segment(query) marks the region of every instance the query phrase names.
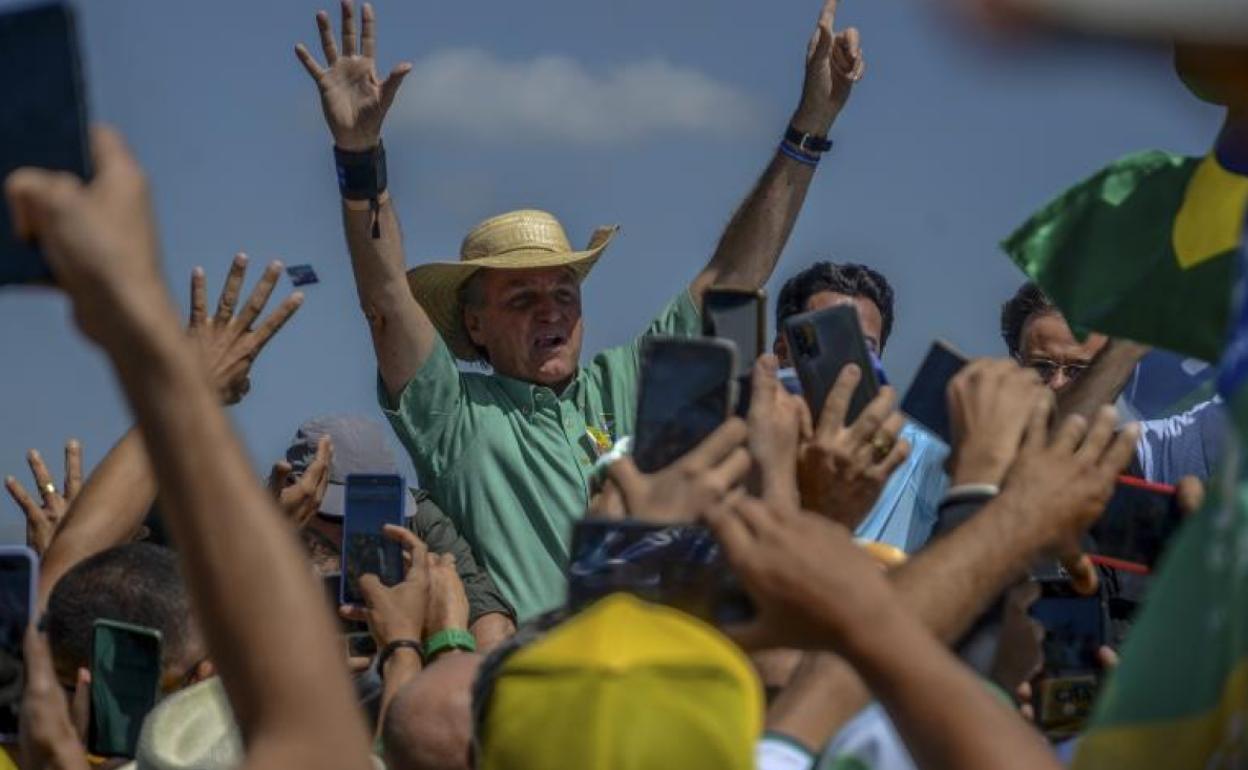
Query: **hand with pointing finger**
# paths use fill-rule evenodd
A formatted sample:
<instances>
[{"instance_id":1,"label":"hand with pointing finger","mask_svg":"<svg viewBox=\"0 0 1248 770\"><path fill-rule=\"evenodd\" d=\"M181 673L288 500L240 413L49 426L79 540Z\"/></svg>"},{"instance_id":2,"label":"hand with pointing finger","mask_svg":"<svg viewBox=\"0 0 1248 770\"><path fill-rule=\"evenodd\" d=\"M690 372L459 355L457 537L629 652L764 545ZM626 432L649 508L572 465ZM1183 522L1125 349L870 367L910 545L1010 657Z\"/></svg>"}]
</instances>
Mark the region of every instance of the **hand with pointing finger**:
<instances>
[{"instance_id":1,"label":"hand with pointing finger","mask_svg":"<svg viewBox=\"0 0 1248 770\"><path fill-rule=\"evenodd\" d=\"M374 148L380 140L382 122L396 95L403 78L412 70L412 64L405 62L397 65L383 81L378 78L375 55L375 16L371 4L365 3L363 7L358 49L353 5L351 0L341 0L341 50L335 42L329 15L323 11L317 13L317 23L327 68L322 68L302 43L296 47L296 54L320 90L323 111L336 145L343 150L360 152Z\"/></svg>"},{"instance_id":2,"label":"hand with pointing finger","mask_svg":"<svg viewBox=\"0 0 1248 770\"><path fill-rule=\"evenodd\" d=\"M806 60L805 77L800 105L792 121L793 126L800 131L821 136L825 135L847 102L854 86L863 77L865 66L858 29L851 27L838 32L834 27L838 0L826 0L815 31L808 45Z\"/></svg>"}]
</instances>

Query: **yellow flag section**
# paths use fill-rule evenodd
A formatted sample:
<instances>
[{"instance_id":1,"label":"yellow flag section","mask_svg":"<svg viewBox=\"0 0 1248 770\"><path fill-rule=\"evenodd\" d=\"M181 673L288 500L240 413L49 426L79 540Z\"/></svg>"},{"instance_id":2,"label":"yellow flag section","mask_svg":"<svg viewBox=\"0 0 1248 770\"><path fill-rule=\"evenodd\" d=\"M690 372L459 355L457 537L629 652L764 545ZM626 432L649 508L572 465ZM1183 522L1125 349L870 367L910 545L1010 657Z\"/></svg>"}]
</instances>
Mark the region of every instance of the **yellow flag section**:
<instances>
[{"instance_id":1,"label":"yellow flag section","mask_svg":"<svg viewBox=\"0 0 1248 770\"><path fill-rule=\"evenodd\" d=\"M1211 153L1199 165L1190 180L1174 224L1172 245L1180 267L1187 270L1233 249L1239 244L1244 220L1244 213L1248 208L1248 177L1226 171Z\"/></svg>"},{"instance_id":2,"label":"yellow flag section","mask_svg":"<svg viewBox=\"0 0 1248 770\"><path fill-rule=\"evenodd\" d=\"M1128 768L1135 770L1240 770L1248 766L1248 660L1237 666L1227 680L1220 701L1213 707L1201 713L1177 719L1128 725L1113 728L1095 729L1081 741L1073 770ZM1175 656L1200 656L1201 650L1175 650Z\"/></svg>"}]
</instances>

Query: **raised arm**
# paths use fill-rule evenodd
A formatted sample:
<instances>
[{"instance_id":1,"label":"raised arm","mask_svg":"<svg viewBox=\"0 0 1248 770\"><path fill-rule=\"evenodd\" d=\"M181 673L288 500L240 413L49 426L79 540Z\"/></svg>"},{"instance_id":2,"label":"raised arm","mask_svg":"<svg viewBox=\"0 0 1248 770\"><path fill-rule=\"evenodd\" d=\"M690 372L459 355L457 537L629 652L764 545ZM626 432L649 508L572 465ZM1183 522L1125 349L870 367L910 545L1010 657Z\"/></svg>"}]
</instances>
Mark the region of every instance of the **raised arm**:
<instances>
[{"instance_id":1,"label":"raised arm","mask_svg":"<svg viewBox=\"0 0 1248 770\"><path fill-rule=\"evenodd\" d=\"M1090 420L1101 406L1113 403L1125 386L1139 362L1149 351L1148 347L1124 339L1111 339L1083 373L1060 393L1057 399L1059 420L1071 415L1079 415Z\"/></svg>"},{"instance_id":2,"label":"raised arm","mask_svg":"<svg viewBox=\"0 0 1248 770\"><path fill-rule=\"evenodd\" d=\"M79 327L108 353L143 433L155 471L167 524L177 542L188 587L247 747L249 768L370 769L368 736L339 653L333 621L289 528L258 481L211 388L203 365L187 344L159 271L159 248L143 173L116 134L99 128L93 135L95 178L88 186L69 174L22 168L5 181L17 233L38 241L60 286L70 295Z\"/></svg>"},{"instance_id":3,"label":"raised arm","mask_svg":"<svg viewBox=\"0 0 1248 770\"><path fill-rule=\"evenodd\" d=\"M437 332L408 287L401 231L390 194L382 190L374 201L342 199L342 214L359 300L370 329L381 378L391 399L395 399L424 364L437 342ZM324 115L337 149L361 161L380 148L382 122L412 64L400 62L382 82L377 75L375 17L371 4L364 3L358 37L352 0L342 0L341 50L335 41L329 15L322 10L316 17L326 67L322 67L301 43L296 48L296 54L319 88Z\"/></svg>"},{"instance_id":4,"label":"raised arm","mask_svg":"<svg viewBox=\"0 0 1248 770\"><path fill-rule=\"evenodd\" d=\"M805 200L815 169L817 154L786 142L785 149L778 148L763 174L729 222L710 262L691 284L690 290L698 302L706 289L713 285L759 288L768 280L786 243ZM826 0L815 31L808 45L801 101L789 125L798 132L820 138L825 137L848 99L853 86L863 75L865 64L859 44L859 32L853 28L835 32L836 0ZM803 154L812 156L810 161L799 160Z\"/></svg>"}]
</instances>

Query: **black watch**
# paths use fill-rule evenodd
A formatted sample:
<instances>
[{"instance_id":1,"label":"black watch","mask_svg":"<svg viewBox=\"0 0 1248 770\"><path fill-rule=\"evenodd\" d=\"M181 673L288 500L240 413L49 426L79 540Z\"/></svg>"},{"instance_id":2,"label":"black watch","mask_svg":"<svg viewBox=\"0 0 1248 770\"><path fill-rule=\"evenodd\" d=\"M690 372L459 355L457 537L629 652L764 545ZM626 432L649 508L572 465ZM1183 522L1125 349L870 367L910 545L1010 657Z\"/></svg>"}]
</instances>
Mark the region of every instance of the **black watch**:
<instances>
[{"instance_id":1,"label":"black watch","mask_svg":"<svg viewBox=\"0 0 1248 770\"><path fill-rule=\"evenodd\" d=\"M801 151L808 153L821 153L829 151L833 146L833 142L826 137L802 132L790 125L786 131L784 139Z\"/></svg>"}]
</instances>

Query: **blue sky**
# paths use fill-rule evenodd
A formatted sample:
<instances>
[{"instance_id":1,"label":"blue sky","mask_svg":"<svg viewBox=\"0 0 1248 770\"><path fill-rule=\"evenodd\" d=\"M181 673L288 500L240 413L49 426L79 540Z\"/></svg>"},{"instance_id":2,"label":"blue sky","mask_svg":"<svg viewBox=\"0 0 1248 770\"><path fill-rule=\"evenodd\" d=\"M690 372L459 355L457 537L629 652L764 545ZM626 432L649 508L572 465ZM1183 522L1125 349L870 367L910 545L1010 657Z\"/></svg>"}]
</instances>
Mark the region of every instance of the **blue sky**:
<instances>
[{"instance_id":1,"label":"blue sky","mask_svg":"<svg viewBox=\"0 0 1248 770\"><path fill-rule=\"evenodd\" d=\"M805 44L819 9L819 2L541 0L537 2L409 3L379 0L380 66L414 61L386 130L391 185L406 232L409 263L455 256L463 234L477 221L504 210L532 206L556 212L577 244L599 223L621 223L623 231L585 286L586 352L626 340L705 263L727 218L767 161L798 96ZM972 354L1000 354L997 308L1022 279L997 251L996 243L1045 199L1117 155L1153 146L1199 155L1208 147L1220 121L1217 111L1192 99L1173 76L1167 52L1033 41L1009 47L974 37L923 2L843 2L838 23L861 28L868 72L832 133L838 145L825 160L770 288L817 257L867 262L888 275L898 294L898 321L884 360L894 380L905 385L931 339L941 335ZM330 147L314 88L291 52L295 42L316 42L313 0L187 2L112 0L79 4L93 116L121 127L152 178L161 225L168 278L184 308L191 267L204 265L215 293L234 252L313 265L321 276L304 307L257 364L251 396L231 413L260 470L275 460L302 419L324 413L359 412L376 415L372 350L357 305L337 211ZM52 293L0 291L0 473L27 478L24 451L37 446L60 467L60 448L70 435L83 439L88 465L96 463L131 419L102 356L73 332L65 303ZM0 504L0 543L21 538L21 518L7 498Z\"/></svg>"}]
</instances>

